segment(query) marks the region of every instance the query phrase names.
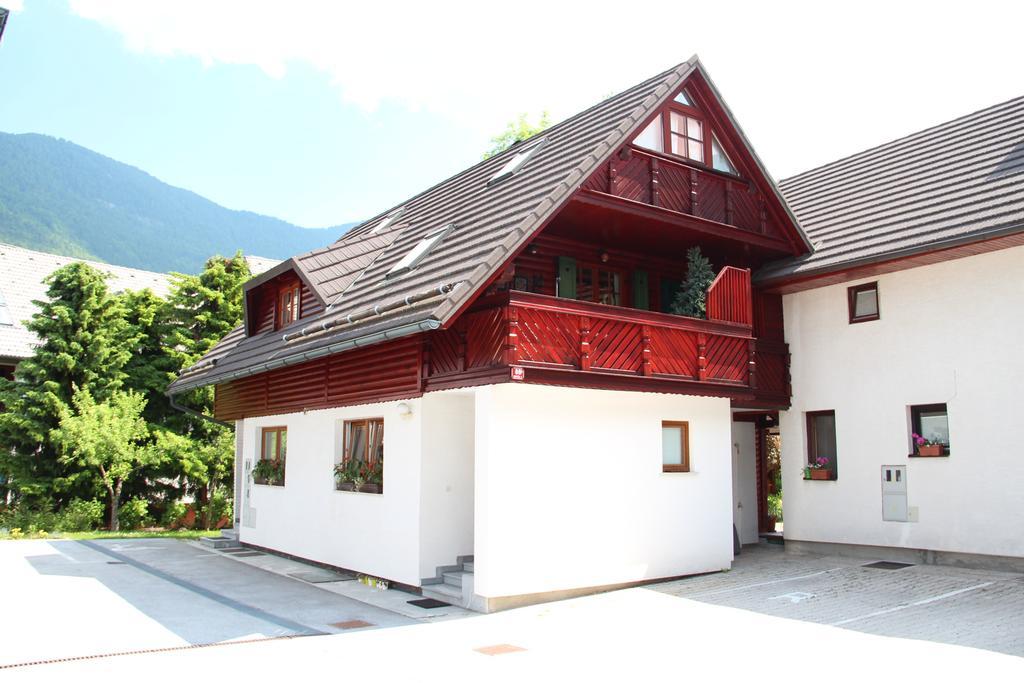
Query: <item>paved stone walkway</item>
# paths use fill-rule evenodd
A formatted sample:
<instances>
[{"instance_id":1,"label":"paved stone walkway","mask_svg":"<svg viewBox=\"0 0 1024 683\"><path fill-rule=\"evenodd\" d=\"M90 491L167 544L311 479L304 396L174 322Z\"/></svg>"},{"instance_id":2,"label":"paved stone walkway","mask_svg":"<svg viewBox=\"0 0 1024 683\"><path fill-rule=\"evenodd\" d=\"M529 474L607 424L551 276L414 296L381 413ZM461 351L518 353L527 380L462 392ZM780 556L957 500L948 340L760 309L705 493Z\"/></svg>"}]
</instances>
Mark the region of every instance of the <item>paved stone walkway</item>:
<instances>
[{"instance_id":1,"label":"paved stone walkway","mask_svg":"<svg viewBox=\"0 0 1024 683\"><path fill-rule=\"evenodd\" d=\"M660 584L650 589L679 597L771 615L861 631L867 633L970 646L1024 657L1024 575L1020 574L923 565L891 570L864 567L872 560L788 553L779 546L746 547L731 571Z\"/></svg>"}]
</instances>

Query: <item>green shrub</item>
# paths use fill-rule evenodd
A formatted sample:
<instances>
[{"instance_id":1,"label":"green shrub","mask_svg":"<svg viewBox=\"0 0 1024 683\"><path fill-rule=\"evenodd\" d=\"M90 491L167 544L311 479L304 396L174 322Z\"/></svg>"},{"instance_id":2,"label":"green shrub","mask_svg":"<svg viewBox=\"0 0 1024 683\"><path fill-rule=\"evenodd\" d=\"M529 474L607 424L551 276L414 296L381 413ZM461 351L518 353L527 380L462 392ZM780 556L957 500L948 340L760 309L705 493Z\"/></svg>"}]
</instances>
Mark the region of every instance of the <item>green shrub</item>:
<instances>
[{"instance_id":1,"label":"green shrub","mask_svg":"<svg viewBox=\"0 0 1024 683\"><path fill-rule=\"evenodd\" d=\"M775 518L779 522L783 521L782 494L768 494L768 509L769 515Z\"/></svg>"},{"instance_id":2,"label":"green shrub","mask_svg":"<svg viewBox=\"0 0 1024 683\"><path fill-rule=\"evenodd\" d=\"M69 532L88 531L98 528L103 520L105 506L103 502L95 499L91 500L73 499L60 514L57 526L59 530Z\"/></svg>"},{"instance_id":3,"label":"green shrub","mask_svg":"<svg viewBox=\"0 0 1024 683\"><path fill-rule=\"evenodd\" d=\"M0 528L17 529L26 534L35 534L42 531L49 532L57 529L58 515L50 509L44 508L17 508L0 511Z\"/></svg>"},{"instance_id":4,"label":"green shrub","mask_svg":"<svg viewBox=\"0 0 1024 683\"><path fill-rule=\"evenodd\" d=\"M166 528L170 528L183 517L187 514L188 507L185 503L178 501L174 501L166 506L165 510L161 518L161 525Z\"/></svg>"},{"instance_id":5,"label":"green shrub","mask_svg":"<svg viewBox=\"0 0 1024 683\"><path fill-rule=\"evenodd\" d=\"M138 529L151 524L153 519L149 516L148 501L143 498L133 498L122 505L119 509L118 514L118 518L121 529L126 530Z\"/></svg>"}]
</instances>

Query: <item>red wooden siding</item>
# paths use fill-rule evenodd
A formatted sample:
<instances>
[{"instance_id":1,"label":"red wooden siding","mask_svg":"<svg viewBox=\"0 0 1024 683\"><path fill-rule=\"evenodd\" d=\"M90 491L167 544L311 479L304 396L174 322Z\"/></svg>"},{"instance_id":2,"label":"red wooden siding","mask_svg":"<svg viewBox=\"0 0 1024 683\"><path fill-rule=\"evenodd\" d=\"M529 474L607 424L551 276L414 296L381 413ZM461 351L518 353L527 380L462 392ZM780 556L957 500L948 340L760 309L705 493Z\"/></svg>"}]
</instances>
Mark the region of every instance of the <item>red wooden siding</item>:
<instances>
[{"instance_id":1,"label":"red wooden siding","mask_svg":"<svg viewBox=\"0 0 1024 683\"><path fill-rule=\"evenodd\" d=\"M242 418L412 397L422 394L421 374L422 336L415 336L360 349L356 349L217 385L215 397L215 416L222 420L234 420Z\"/></svg>"},{"instance_id":2,"label":"red wooden siding","mask_svg":"<svg viewBox=\"0 0 1024 683\"><path fill-rule=\"evenodd\" d=\"M784 338L784 325L782 299L781 295L755 290L753 294L753 320L754 334L757 338L782 342Z\"/></svg>"},{"instance_id":3,"label":"red wooden siding","mask_svg":"<svg viewBox=\"0 0 1024 683\"><path fill-rule=\"evenodd\" d=\"M707 318L711 320L733 322L749 326L753 325L753 316L751 296L751 284L750 271L727 266L721 270L709 288L706 300Z\"/></svg>"}]
</instances>

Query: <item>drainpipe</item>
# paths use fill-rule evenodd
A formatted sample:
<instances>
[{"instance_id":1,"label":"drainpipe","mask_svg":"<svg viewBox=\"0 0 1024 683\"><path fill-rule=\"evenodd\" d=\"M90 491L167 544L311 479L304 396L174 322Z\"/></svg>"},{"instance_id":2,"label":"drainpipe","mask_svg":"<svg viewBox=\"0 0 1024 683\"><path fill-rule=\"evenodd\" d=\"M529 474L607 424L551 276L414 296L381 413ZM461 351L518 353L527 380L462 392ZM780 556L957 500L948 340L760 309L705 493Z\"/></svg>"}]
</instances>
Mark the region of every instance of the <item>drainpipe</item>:
<instances>
[{"instance_id":1,"label":"drainpipe","mask_svg":"<svg viewBox=\"0 0 1024 683\"><path fill-rule=\"evenodd\" d=\"M170 402L170 406L174 409L184 413L224 427L233 428L236 426L230 423L219 420L194 410L185 406L180 405L177 401L176 394L169 394L168 397Z\"/></svg>"}]
</instances>

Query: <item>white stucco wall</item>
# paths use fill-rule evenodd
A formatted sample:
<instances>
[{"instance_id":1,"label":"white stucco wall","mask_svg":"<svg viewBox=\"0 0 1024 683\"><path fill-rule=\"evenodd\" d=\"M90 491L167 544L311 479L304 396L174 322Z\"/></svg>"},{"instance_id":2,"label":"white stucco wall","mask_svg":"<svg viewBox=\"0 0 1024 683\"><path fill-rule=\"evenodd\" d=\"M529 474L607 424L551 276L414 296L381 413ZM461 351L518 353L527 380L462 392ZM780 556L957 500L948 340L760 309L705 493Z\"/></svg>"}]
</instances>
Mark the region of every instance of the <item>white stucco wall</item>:
<instances>
[{"instance_id":1,"label":"white stucco wall","mask_svg":"<svg viewBox=\"0 0 1024 683\"><path fill-rule=\"evenodd\" d=\"M425 394L422 401L423 448L420 508L421 531L420 550L420 578L434 577L438 567L454 565L458 556L473 555L474 447L474 398L472 392L451 391Z\"/></svg>"},{"instance_id":2,"label":"white stucco wall","mask_svg":"<svg viewBox=\"0 0 1024 683\"><path fill-rule=\"evenodd\" d=\"M718 570L729 567L732 559L731 413L727 399L522 385L513 383L478 388L476 395L475 593L488 598L547 592ZM691 473L662 473L661 421L682 419L690 423Z\"/></svg>"},{"instance_id":3,"label":"white stucco wall","mask_svg":"<svg viewBox=\"0 0 1024 683\"><path fill-rule=\"evenodd\" d=\"M247 419L240 422L243 460L256 461L262 427L285 426L289 429L285 487L257 485L245 480L250 492L248 509L243 504L240 540L285 553L417 586L422 578L434 576L437 565L453 565L457 556L473 553L473 394L438 392L416 399ZM349 419L384 418L385 438L384 491L383 495L335 491L333 467L341 458L343 422ZM400 415L401 402L411 407L411 415Z\"/></svg>"},{"instance_id":4,"label":"white stucco wall","mask_svg":"<svg viewBox=\"0 0 1024 683\"><path fill-rule=\"evenodd\" d=\"M750 422L732 422L733 492L733 518L742 544L757 543L759 539L757 512L755 431L755 425Z\"/></svg>"},{"instance_id":5,"label":"white stucco wall","mask_svg":"<svg viewBox=\"0 0 1024 683\"><path fill-rule=\"evenodd\" d=\"M1018 247L784 296L786 335L792 355L793 408L781 415L785 533L788 539L902 547L1024 557L1024 464L1018 434L1021 387L1024 383L1024 247ZM806 456L805 411L831 409L836 411L838 482L803 481L801 472ZM943 403L948 404L951 453L949 458L909 458L909 405ZM917 522L882 522L881 465L907 465L908 503ZM877 279L881 320L848 325L847 286Z\"/></svg>"}]
</instances>

